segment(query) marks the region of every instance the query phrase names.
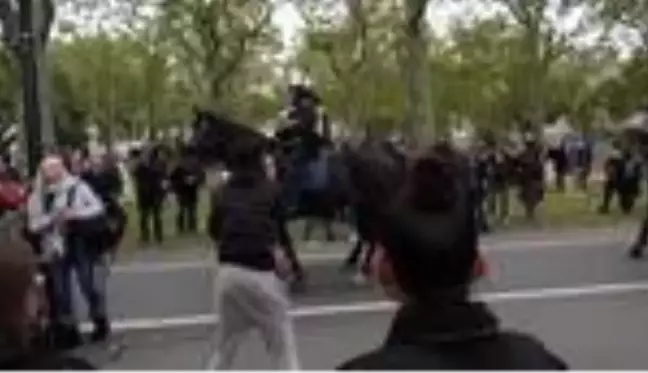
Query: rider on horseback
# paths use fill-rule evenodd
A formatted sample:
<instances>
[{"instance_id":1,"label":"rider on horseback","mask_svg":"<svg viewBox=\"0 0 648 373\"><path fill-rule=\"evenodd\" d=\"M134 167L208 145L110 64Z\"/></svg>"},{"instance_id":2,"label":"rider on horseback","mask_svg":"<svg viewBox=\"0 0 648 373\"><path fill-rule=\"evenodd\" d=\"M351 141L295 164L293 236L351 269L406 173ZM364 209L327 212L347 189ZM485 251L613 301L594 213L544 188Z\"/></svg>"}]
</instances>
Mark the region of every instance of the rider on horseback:
<instances>
[{"instance_id":1,"label":"rider on horseback","mask_svg":"<svg viewBox=\"0 0 648 373\"><path fill-rule=\"evenodd\" d=\"M284 199L289 210L293 210L298 203L301 194L308 184L321 184L321 179L325 177L325 172L318 167L324 165L322 149L331 143L331 136L330 125L327 118L322 109L319 96L312 90L302 85L294 85L289 88L290 103L286 113L289 125L275 133L284 154L288 157L289 166L286 175ZM316 169L309 169L314 165Z\"/></svg>"}]
</instances>

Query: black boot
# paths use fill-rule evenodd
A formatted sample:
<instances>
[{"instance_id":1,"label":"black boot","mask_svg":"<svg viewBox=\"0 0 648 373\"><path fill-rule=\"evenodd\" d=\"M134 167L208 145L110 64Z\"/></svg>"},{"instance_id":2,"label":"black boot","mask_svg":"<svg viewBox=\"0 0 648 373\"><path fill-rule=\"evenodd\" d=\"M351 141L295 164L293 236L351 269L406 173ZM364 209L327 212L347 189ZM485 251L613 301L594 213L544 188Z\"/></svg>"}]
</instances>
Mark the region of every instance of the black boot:
<instances>
[{"instance_id":1,"label":"black boot","mask_svg":"<svg viewBox=\"0 0 648 373\"><path fill-rule=\"evenodd\" d=\"M92 342L101 342L106 340L109 336L111 331L110 329L110 325L109 321L105 318L99 318L94 321L94 329L90 337Z\"/></svg>"},{"instance_id":2,"label":"black boot","mask_svg":"<svg viewBox=\"0 0 648 373\"><path fill-rule=\"evenodd\" d=\"M636 244L632 246L629 253L630 258L635 259L637 260L642 258L643 256L643 248L645 248L641 245Z\"/></svg>"},{"instance_id":3,"label":"black boot","mask_svg":"<svg viewBox=\"0 0 648 373\"><path fill-rule=\"evenodd\" d=\"M54 325L52 331L54 343L55 348L63 350L72 350L77 348L82 345L82 341L81 334L78 329L76 325Z\"/></svg>"}]
</instances>

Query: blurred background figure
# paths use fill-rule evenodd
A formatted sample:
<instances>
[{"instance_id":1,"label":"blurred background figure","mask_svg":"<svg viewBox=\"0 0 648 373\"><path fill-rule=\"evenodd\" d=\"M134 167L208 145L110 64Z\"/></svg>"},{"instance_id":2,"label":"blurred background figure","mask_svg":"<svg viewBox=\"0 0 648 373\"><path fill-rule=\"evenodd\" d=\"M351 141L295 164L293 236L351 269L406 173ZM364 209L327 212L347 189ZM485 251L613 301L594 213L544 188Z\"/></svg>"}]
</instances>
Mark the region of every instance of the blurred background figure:
<instances>
[{"instance_id":1,"label":"blurred background figure","mask_svg":"<svg viewBox=\"0 0 648 373\"><path fill-rule=\"evenodd\" d=\"M3 234L3 246L0 250L0 313L0 370L89 370L94 368L83 360L67 356L40 343L43 331L40 327L40 310L46 307L37 270L37 258L26 244L14 238L12 239Z\"/></svg>"},{"instance_id":2,"label":"blurred background figure","mask_svg":"<svg viewBox=\"0 0 648 373\"><path fill-rule=\"evenodd\" d=\"M197 212L199 199L200 195L199 192L205 181L205 173L199 163L194 150L188 147L183 147L181 150L180 158L171 173L170 180L171 187L176 197L177 208L176 225L179 234L190 233L197 233Z\"/></svg>"},{"instance_id":3,"label":"blurred background figure","mask_svg":"<svg viewBox=\"0 0 648 373\"><path fill-rule=\"evenodd\" d=\"M52 327L56 345L65 348L74 348L80 345L82 341L73 301L72 273L74 273L89 309L94 327L91 338L95 341L105 340L110 332L110 327L107 316L105 283L101 277L99 272L101 254L103 250L103 238L99 234L104 230L100 227L105 210L100 198L96 196L89 185L76 176L70 174L65 167L61 157L49 155L42 162L32 191L29 198L27 212L29 232L37 238L36 249L42 260L47 263L47 276L51 284L50 303L53 307L52 318Z\"/></svg>"},{"instance_id":4,"label":"blurred background figure","mask_svg":"<svg viewBox=\"0 0 648 373\"><path fill-rule=\"evenodd\" d=\"M133 174L135 183L137 204L139 216L140 238L141 243L146 245L151 242L151 225L153 232L153 238L157 244L162 244L164 236L162 213L163 205L166 197L168 186L168 162L162 149L156 145L151 148L142 152L139 160L135 165Z\"/></svg>"}]
</instances>

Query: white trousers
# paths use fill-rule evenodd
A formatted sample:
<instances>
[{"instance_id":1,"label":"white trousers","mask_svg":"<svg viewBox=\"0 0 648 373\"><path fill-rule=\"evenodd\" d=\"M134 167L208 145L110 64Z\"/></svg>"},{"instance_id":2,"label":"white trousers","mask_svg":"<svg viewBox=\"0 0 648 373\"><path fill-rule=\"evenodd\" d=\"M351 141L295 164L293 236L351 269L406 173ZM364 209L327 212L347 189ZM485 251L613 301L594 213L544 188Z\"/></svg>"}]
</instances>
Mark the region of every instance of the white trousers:
<instances>
[{"instance_id":1,"label":"white trousers","mask_svg":"<svg viewBox=\"0 0 648 373\"><path fill-rule=\"evenodd\" d=\"M252 270L230 265L221 265L215 278L216 284L220 322L216 337L217 347L208 364L208 369L226 370L232 367L237 350L247 332L257 329L260 332L269 355L273 360L276 369L283 370L298 370L299 366L293 325L288 313L289 305L286 286L272 271L265 272Z\"/></svg>"}]
</instances>

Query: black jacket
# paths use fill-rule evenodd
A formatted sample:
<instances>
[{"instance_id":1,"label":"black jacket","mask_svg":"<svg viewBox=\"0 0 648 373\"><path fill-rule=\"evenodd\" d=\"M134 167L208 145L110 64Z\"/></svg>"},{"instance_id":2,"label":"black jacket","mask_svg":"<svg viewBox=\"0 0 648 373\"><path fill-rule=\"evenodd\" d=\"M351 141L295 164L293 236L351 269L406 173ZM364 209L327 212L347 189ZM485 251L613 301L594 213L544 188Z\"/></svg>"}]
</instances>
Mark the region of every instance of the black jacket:
<instances>
[{"instance_id":1,"label":"black jacket","mask_svg":"<svg viewBox=\"0 0 648 373\"><path fill-rule=\"evenodd\" d=\"M219 243L219 258L221 263L233 264L256 270L267 271L274 270L274 258L272 250L277 241L278 224L280 216L279 207L278 190L275 185L261 174L250 173L241 175L236 173L226 184L221 193L212 195L212 205L209 223L210 236Z\"/></svg>"},{"instance_id":2,"label":"black jacket","mask_svg":"<svg viewBox=\"0 0 648 373\"><path fill-rule=\"evenodd\" d=\"M105 203L117 201L123 192L123 181L119 169L115 166L97 172L89 170L81 174L81 178L89 184L93 190Z\"/></svg>"},{"instance_id":3,"label":"black jacket","mask_svg":"<svg viewBox=\"0 0 648 373\"><path fill-rule=\"evenodd\" d=\"M181 161L172 171L170 177L170 181L174 192L179 196L195 196L199 188L203 183L205 179L205 175L200 165L196 160L186 159Z\"/></svg>"},{"instance_id":4,"label":"black jacket","mask_svg":"<svg viewBox=\"0 0 648 373\"><path fill-rule=\"evenodd\" d=\"M162 161L152 161L150 162L142 162L137 165L134 171L134 179L136 186L136 190L137 198L140 204L153 204L161 202L164 198L166 191L164 187L164 183L167 179L167 175L166 164Z\"/></svg>"},{"instance_id":5,"label":"black jacket","mask_svg":"<svg viewBox=\"0 0 648 373\"><path fill-rule=\"evenodd\" d=\"M497 320L485 305L479 303L457 302L434 306L412 305L405 305L398 311L385 343L377 349L343 364L339 369L348 370L566 370L566 364L550 352L538 341L532 337L520 333L503 331L499 329Z\"/></svg>"}]
</instances>

